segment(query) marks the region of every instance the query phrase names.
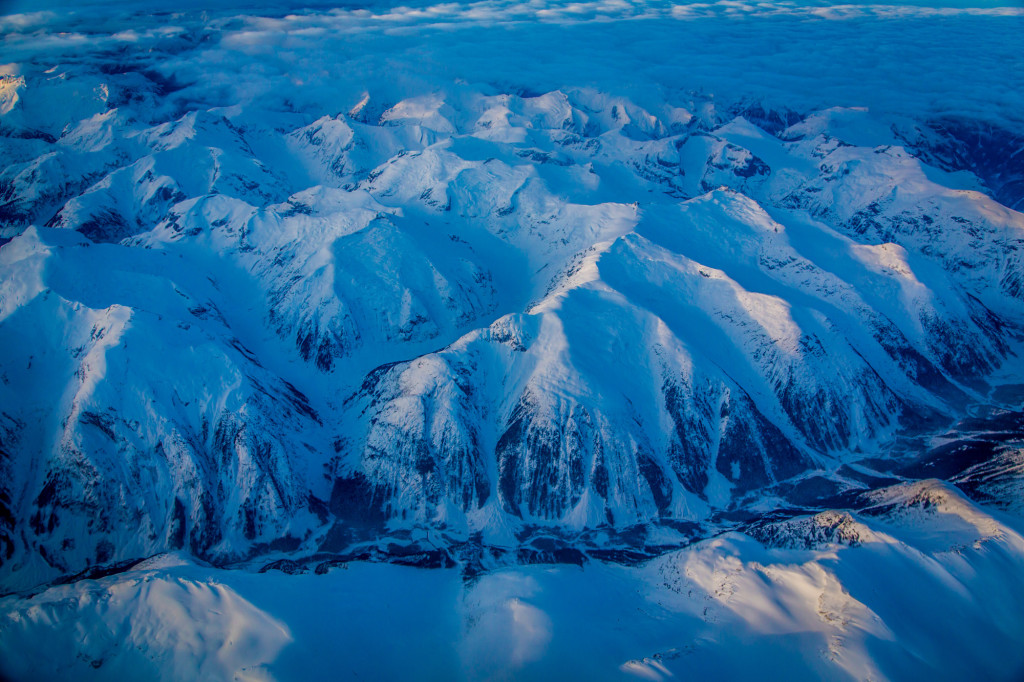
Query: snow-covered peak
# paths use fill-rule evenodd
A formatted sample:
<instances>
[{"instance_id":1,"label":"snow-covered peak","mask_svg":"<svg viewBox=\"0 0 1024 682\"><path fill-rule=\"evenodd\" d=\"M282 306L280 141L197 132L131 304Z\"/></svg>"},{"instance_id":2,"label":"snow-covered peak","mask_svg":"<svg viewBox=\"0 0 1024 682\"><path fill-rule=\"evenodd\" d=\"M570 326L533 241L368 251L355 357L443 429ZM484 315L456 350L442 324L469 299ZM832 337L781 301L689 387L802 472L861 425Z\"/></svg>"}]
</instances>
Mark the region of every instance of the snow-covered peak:
<instances>
[{"instance_id":1,"label":"snow-covered peak","mask_svg":"<svg viewBox=\"0 0 1024 682\"><path fill-rule=\"evenodd\" d=\"M173 549L223 563L273 555L417 552L463 550L479 538L495 551L549 557L561 543L647 552L661 536L669 546L779 504L799 505L869 486L850 467L896 472L908 439L926 439L982 403L1010 404L999 396L1018 375L1024 310L1017 156L993 153L997 139L1015 145L1012 87L981 113L953 106L992 84L990 69L962 79L955 59L931 60L944 86L930 97L891 98L843 54L855 40L883 40L903 21L907 42L893 43L901 69L875 74L901 93L920 90L922 36L956 46L984 29L992 45L1011 32L1014 12L980 8L786 7L493 2L261 14L175 12L164 26L131 27L118 10L7 17L9 58L0 87L0 379L4 522L0 579L12 588ZM805 57L736 67L732 58L768 41L789 40ZM806 64L836 61L829 88L807 88ZM845 537L846 519L811 524ZM829 28L829 42L806 39Z\"/></svg>"}]
</instances>

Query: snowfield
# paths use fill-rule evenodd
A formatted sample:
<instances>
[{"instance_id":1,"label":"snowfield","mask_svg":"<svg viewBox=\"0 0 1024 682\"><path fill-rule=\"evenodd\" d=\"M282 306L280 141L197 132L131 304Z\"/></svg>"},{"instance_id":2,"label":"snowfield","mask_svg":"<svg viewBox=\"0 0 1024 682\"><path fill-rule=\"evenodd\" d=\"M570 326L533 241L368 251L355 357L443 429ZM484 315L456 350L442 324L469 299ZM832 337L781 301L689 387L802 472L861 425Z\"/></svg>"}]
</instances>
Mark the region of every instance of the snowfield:
<instances>
[{"instance_id":1,"label":"snowfield","mask_svg":"<svg viewBox=\"0 0 1024 682\"><path fill-rule=\"evenodd\" d=\"M759 674L790 679L1019 679L1023 673L1022 460L1024 449L1024 67L1019 48L1024 10L991 2L883 4L596 2L369 3L364 7L123 2L14 7L0 17L0 652L0 676L15 679L306 679L344 674L382 679L734 678Z\"/></svg>"},{"instance_id":2,"label":"snowfield","mask_svg":"<svg viewBox=\"0 0 1024 682\"><path fill-rule=\"evenodd\" d=\"M116 576L53 587L28 599L8 597L0 601L0 646L4 672L14 679L178 680L183 679L299 680L336 678L486 680L509 679L554 680L570 679L637 680L770 678L796 680L974 679L1017 680L1024 671L1024 654L1017 645L1022 627L1024 537L937 480L923 482L880 491L869 514L827 512L761 527L754 538L734 532L668 554L638 567L596 562L582 566L527 566L503 568L468 580L456 569L427 569L376 563L346 563L321 574L292 575L216 569L195 564L180 555L161 555Z\"/></svg>"}]
</instances>

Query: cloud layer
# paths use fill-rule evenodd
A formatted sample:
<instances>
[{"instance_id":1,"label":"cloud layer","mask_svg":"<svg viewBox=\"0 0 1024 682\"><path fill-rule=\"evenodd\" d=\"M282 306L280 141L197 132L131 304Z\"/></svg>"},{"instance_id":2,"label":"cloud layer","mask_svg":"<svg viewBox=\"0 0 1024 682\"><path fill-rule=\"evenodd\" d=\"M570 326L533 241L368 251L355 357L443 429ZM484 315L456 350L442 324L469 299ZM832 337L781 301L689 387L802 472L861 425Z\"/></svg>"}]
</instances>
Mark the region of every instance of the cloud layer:
<instances>
[{"instance_id":1,"label":"cloud layer","mask_svg":"<svg viewBox=\"0 0 1024 682\"><path fill-rule=\"evenodd\" d=\"M228 106L256 101L272 106L348 109L368 90L395 99L438 90L461 81L508 91L583 87L684 103L690 92L710 94L725 102L752 98L803 111L832 106L864 106L895 114L926 116L962 115L1020 125L1024 79L1018 40L1024 28L1024 9L1013 7L766 3L731 1L675 5L663 2L566 2L489 0L482 2L307 10L293 13L248 11L244 14L227 3L217 10L164 13L150 22L146 4L127 2L99 9L54 10L2 17L4 72L38 80L63 72L82 72L113 61L154 70L184 87L167 99L182 107Z\"/></svg>"}]
</instances>

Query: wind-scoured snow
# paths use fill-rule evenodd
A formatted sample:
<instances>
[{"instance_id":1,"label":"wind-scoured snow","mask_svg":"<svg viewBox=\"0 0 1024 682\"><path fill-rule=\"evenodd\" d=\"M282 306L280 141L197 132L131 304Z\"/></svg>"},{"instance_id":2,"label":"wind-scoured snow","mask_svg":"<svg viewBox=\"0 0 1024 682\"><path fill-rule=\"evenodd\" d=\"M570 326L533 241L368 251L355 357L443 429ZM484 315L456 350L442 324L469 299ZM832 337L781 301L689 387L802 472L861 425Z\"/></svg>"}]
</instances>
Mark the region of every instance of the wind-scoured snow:
<instances>
[{"instance_id":1,"label":"wind-scoured snow","mask_svg":"<svg viewBox=\"0 0 1024 682\"><path fill-rule=\"evenodd\" d=\"M121 636L91 638L86 656L52 661L54 679L88 664L97 675L304 677L287 652L312 641L295 607L276 602L266 581L289 581L296 601L357 574L373 596L401 577L462 605L424 604L460 643L437 660L422 652L442 677L666 677L686 669L714 670L739 645L810 677L909 679L920 675L1013 677L1021 661L991 662L989 654L1021 634L1017 583L1024 319L1024 73L1018 47L1024 12L987 3L825 5L816 3L494 2L383 4L300 9L87 4L0 16L0 584L5 652L44 636L75 637L73 627L123 633L142 653L118 654ZM544 591L592 600L606 588L644 602L637 631L575 673L566 629L597 627ZM928 627L944 612L974 626L957 650ZM95 579L170 551L186 564ZM182 602L223 615L185 626L163 603ZM935 602L857 573L933 585ZM26 676L30 658L13 654L9 675ZM370 675L373 646L350 664ZM964 596L999 586L1006 601ZM361 561L436 567L430 574ZM663 617L680 626L678 642L657 625ZM486 659L506 639L508 660ZM270 577L220 569L271 569ZM136 630L133 608L152 612Z\"/></svg>"}]
</instances>

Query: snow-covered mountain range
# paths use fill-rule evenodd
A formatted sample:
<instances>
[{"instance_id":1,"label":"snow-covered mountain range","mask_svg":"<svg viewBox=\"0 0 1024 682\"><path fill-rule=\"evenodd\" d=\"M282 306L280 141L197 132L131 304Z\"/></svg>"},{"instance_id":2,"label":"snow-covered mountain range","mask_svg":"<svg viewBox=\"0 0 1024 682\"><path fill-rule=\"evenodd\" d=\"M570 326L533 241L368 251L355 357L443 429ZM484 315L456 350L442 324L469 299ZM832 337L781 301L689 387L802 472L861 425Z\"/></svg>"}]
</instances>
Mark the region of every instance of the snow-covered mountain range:
<instances>
[{"instance_id":1,"label":"snow-covered mountain range","mask_svg":"<svg viewBox=\"0 0 1024 682\"><path fill-rule=\"evenodd\" d=\"M645 572L679 573L679 549L723 533L745 558L749 541L784 551L900 540L931 553L929 529L903 518L939 505L954 528L973 523L1020 562L1020 459L1024 321L1024 130L1017 107L1023 69L985 73L984 63L1021 63L997 38L1015 35L1022 14L1012 8L616 3L526 5L488 1L465 6L351 8L290 14L213 12L65 11L4 16L0 85L0 593L26 593L57 581L101 575L168 551L220 566L324 572L355 559L452 568L469 577L530 563L644 562ZM991 47L965 65L938 60L923 36L958 55L962 41L984 33ZM885 44L894 31L905 37L884 65L863 66L841 47ZM751 45L776 50L787 39L808 61L738 58ZM663 674L646 658L623 672ZM808 68L814 60L834 60L824 75ZM883 673L842 665L856 678Z\"/></svg>"}]
</instances>

